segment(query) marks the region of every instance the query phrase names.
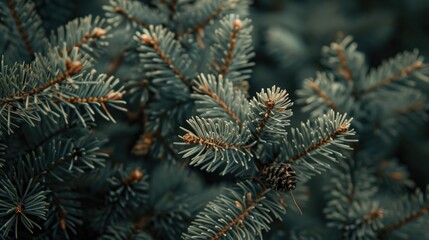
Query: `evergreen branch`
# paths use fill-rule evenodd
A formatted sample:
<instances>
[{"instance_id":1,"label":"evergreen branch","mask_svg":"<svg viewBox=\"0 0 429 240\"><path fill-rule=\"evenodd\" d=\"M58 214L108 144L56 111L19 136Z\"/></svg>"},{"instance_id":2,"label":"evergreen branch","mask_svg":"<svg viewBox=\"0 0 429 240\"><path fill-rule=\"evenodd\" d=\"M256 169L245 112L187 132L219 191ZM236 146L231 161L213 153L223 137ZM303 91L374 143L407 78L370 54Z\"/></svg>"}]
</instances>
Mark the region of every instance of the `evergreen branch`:
<instances>
[{"instance_id":1,"label":"evergreen branch","mask_svg":"<svg viewBox=\"0 0 429 240\"><path fill-rule=\"evenodd\" d=\"M144 34L140 36L140 40L145 44L147 44L151 46L156 52L160 58L161 58L174 74L178 76L186 86L190 87L191 85L190 80L181 72L179 68L174 65L172 61L169 57L161 48L158 42L158 39L154 37L150 37L149 35Z\"/></svg>"},{"instance_id":2,"label":"evergreen branch","mask_svg":"<svg viewBox=\"0 0 429 240\"><path fill-rule=\"evenodd\" d=\"M84 82L89 84L85 87L81 87L69 93L58 92L53 95L54 97L53 103L57 105L61 103L74 110L84 125L86 126L85 120L80 113L82 111L88 115L92 121L95 121L94 115L97 113L105 119L115 122L115 120L108 110L107 105L121 111L126 111L128 110L119 105L125 104L125 101L122 100L124 91L123 92L123 87L115 88L119 84L119 80L112 77L108 77L104 74L96 75L89 73L84 78ZM80 109L79 106L85 106ZM101 108L103 111L100 110L100 106Z\"/></svg>"},{"instance_id":3,"label":"evergreen branch","mask_svg":"<svg viewBox=\"0 0 429 240\"><path fill-rule=\"evenodd\" d=\"M187 232L182 235L182 239L206 239L215 240L223 238L228 239L236 239L238 240L262 238L262 230L268 230L270 222L273 222L274 218L281 219L281 214L285 212L285 208L278 202L278 197L276 193L257 183L246 181L237 184L234 188L229 189L207 205L205 209L197 215L196 219L192 222Z\"/></svg>"},{"instance_id":4,"label":"evergreen branch","mask_svg":"<svg viewBox=\"0 0 429 240\"><path fill-rule=\"evenodd\" d=\"M291 163L302 158L303 157L310 154L312 152L333 141L336 137L345 133L349 131L350 124L351 123L347 122L341 125L340 125L333 131L327 136L318 140L317 142L308 146L303 150L295 155L288 158L290 159L286 160L287 163Z\"/></svg>"},{"instance_id":5,"label":"evergreen branch","mask_svg":"<svg viewBox=\"0 0 429 240\"><path fill-rule=\"evenodd\" d=\"M50 80L49 80L44 84L36 87L31 90L32 91L26 92L18 92L15 96L11 96L7 97L1 99L2 103L6 104L11 102L14 101L20 101L33 95L35 95L55 85L55 84L59 84L68 78L78 74L82 71L83 67L82 63L80 61L76 61L72 62L70 59L66 59L66 70L58 75L54 78Z\"/></svg>"},{"instance_id":6,"label":"evergreen branch","mask_svg":"<svg viewBox=\"0 0 429 240\"><path fill-rule=\"evenodd\" d=\"M221 67L221 71L220 76L221 74L224 78L229 69L229 67L234 56L235 46L236 48L237 38L239 33L242 27L242 23L240 19L235 19L234 23L233 21L233 26L231 34L229 41L229 48L227 52L227 56L225 60L223 65Z\"/></svg>"},{"instance_id":7,"label":"evergreen branch","mask_svg":"<svg viewBox=\"0 0 429 240\"><path fill-rule=\"evenodd\" d=\"M286 126L290 125L288 118L292 116L292 112L289 108L293 105L288 97L288 93L274 85L271 89L264 89L260 92L250 102L250 109L248 117L249 121L251 122L253 138L256 142L267 142L275 144L280 142L287 134Z\"/></svg>"},{"instance_id":8,"label":"evergreen branch","mask_svg":"<svg viewBox=\"0 0 429 240\"><path fill-rule=\"evenodd\" d=\"M256 195L255 199L252 198L252 195L249 195L247 200L245 206L244 206L238 201L235 202L236 206L241 209L243 209L235 217L221 229L217 232L215 236L210 239L211 240L216 240L222 237L227 235L227 232L235 226L242 225L240 226L244 225L245 218L250 214L250 211L254 209L263 199L266 192L266 189L262 188L260 192Z\"/></svg>"},{"instance_id":9,"label":"evergreen branch","mask_svg":"<svg viewBox=\"0 0 429 240\"><path fill-rule=\"evenodd\" d=\"M67 55L65 47L60 55L56 49L51 49L47 59L41 56L36 54L36 59L29 70L25 65L14 66L11 71L18 69L22 71L17 74L13 75L12 72L6 76L23 84L23 86L7 84L5 79L1 82L2 86L6 85L6 89L3 93L7 97L0 98L0 103L5 106L0 110L0 113L6 115L14 114L13 120L25 120L31 124L31 114L43 113L44 114L52 114L57 117L62 116L67 119L67 109L73 109L84 125L86 126L85 120L80 112L82 110L87 113L91 120L95 121L94 117L97 113L107 120L115 121L111 115L107 110L106 103L110 106L123 111L125 109L117 105L126 103L120 100L122 93L122 88L114 90L119 80L112 77L108 78L103 74L97 75L92 72L84 74L84 69L88 63L85 58L72 61ZM78 103L86 108L79 108L67 101L71 97L73 103ZM52 73L59 74L51 80L44 80L45 77L51 77ZM90 97L97 98L98 102L90 101L92 105L88 105L88 101ZM10 116L7 120L7 128L10 132L11 119ZM78 49L74 48L71 56L75 57L77 53ZM32 68L41 70L36 72ZM98 108L103 108L104 112L100 110ZM53 58L60 57L60 60ZM2 111L7 107L7 111Z\"/></svg>"},{"instance_id":10,"label":"evergreen branch","mask_svg":"<svg viewBox=\"0 0 429 240\"><path fill-rule=\"evenodd\" d=\"M337 50L339 60L340 62L340 66L337 70L341 76L342 75L349 83L353 83L354 81L352 76L352 72L350 70L348 66L348 62L342 46L337 43L334 43L333 42L332 47L336 52Z\"/></svg>"},{"instance_id":11,"label":"evergreen branch","mask_svg":"<svg viewBox=\"0 0 429 240\"><path fill-rule=\"evenodd\" d=\"M196 117L187 121L194 132L183 128L187 133L179 137L184 141L175 144L187 145L187 149L182 151L183 158L192 157L190 164L197 166L202 165L201 168L211 172L223 168L222 175L231 172L238 174L245 174L249 170L253 171L255 166L251 161L253 155L250 150L252 144L248 144L251 136L249 130L240 127L230 121L225 121L221 119L206 119Z\"/></svg>"},{"instance_id":12,"label":"evergreen branch","mask_svg":"<svg viewBox=\"0 0 429 240\"><path fill-rule=\"evenodd\" d=\"M415 125L424 124L428 117L426 110L428 109L427 100L426 96L421 92L419 90L406 87L398 89L400 90L387 91L377 94L377 103L376 101L368 108L380 109L377 114L373 114L371 121L374 128L370 131L374 133L387 143L392 141L399 134L408 129L411 123ZM383 108L379 105L384 103Z\"/></svg>"},{"instance_id":13,"label":"evergreen branch","mask_svg":"<svg viewBox=\"0 0 429 240\"><path fill-rule=\"evenodd\" d=\"M410 178L409 174L405 166L399 163L397 159L392 159L388 160L383 160L377 167L376 172L376 176L381 180L383 184L381 188L385 186L389 186L390 190L394 193L402 193L405 189L410 188L414 188L415 184Z\"/></svg>"},{"instance_id":14,"label":"evergreen branch","mask_svg":"<svg viewBox=\"0 0 429 240\"><path fill-rule=\"evenodd\" d=\"M19 18L19 16L17 10L14 5L13 0L7 0L7 5L9 9L12 14L15 24L24 42L25 46L26 49L29 56L32 56L34 52L30 43L30 40L27 34L24 29L24 27L22 23Z\"/></svg>"},{"instance_id":15,"label":"evergreen branch","mask_svg":"<svg viewBox=\"0 0 429 240\"><path fill-rule=\"evenodd\" d=\"M309 81L308 81L306 85L311 89L313 90L315 94L316 94L325 102L328 107L336 112L338 112L338 108L330 97L323 91L319 88L315 82Z\"/></svg>"},{"instance_id":16,"label":"evergreen branch","mask_svg":"<svg viewBox=\"0 0 429 240\"><path fill-rule=\"evenodd\" d=\"M384 215L383 210L378 206L378 202L355 202L348 207L346 206L344 207L349 209L347 213L344 212L336 213L344 222L342 227L341 227L343 239L376 239L377 232L383 225L381 221ZM346 216L346 218L343 217Z\"/></svg>"},{"instance_id":17,"label":"evergreen branch","mask_svg":"<svg viewBox=\"0 0 429 240\"><path fill-rule=\"evenodd\" d=\"M106 229L109 225L113 225L130 217L139 206L146 203L149 185L147 182L148 176L139 169L128 170L118 169L112 176L107 179L109 186L109 191L105 193L105 203L106 205L98 209L95 218L95 223L99 229Z\"/></svg>"},{"instance_id":18,"label":"evergreen branch","mask_svg":"<svg viewBox=\"0 0 429 240\"><path fill-rule=\"evenodd\" d=\"M364 239L373 239L378 229L382 226L381 219L383 212L379 205L378 201L374 201L372 197L378 192L377 181L371 169L367 168L361 161L356 161L352 158L347 158L337 167L332 169L331 182L330 187L325 189L326 191L327 203L324 212L328 222L328 226L332 226L342 231L344 239L356 239L356 235Z\"/></svg>"},{"instance_id":19,"label":"evergreen branch","mask_svg":"<svg viewBox=\"0 0 429 240\"><path fill-rule=\"evenodd\" d=\"M336 162L340 158L345 158L341 150L351 150L349 143L357 140L346 138L355 135L354 129L349 129L351 123L351 119L347 119L347 114L342 115L332 110L314 121L309 121L302 123L300 128L292 128L291 135L291 139L286 138L282 140L286 147L282 147L282 158L287 159L283 162L293 165L297 173L298 180L303 181L309 179L316 173L321 174L321 172L327 169L331 169L329 162Z\"/></svg>"},{"instance_id":20,"label":"evergreen branch","mask_svg":"<svg viewBox=\"0 0 429 240\"><path fill-rule=\"evenodd\" d=\"M13 227L15 231L14 238L18 239L19 234L24 232L21 228L23 227L32 234L34 228L42 229L37 220L46 220L46 215L48 203L46 201L46 195L48 192L44 190L40 183L36 182L31 179L27 182L23 182L22 179L16 179L15 184L5 175L2 175L5 177L0 180L0 215L2 218L2 226L0 227L0 231L5 239L9 239L9 232Z\"/></svg>"},{"instance_id":21,"label":"evergreen branch","mask_svg":"<svg viewBox=\"0 0 429 240\"><path fill-rule=\"evenodd\" d=\"M36 179L48 174L61 182L67 176L77 172L82 173L97 166L104 166L104 159L107 155L98 151L103 142L96 138L90 135L86 135L77 139L70 139L62 140L54 139L47 145L40 148L25 156L25 159L22 159L23 168L25 168L31 178Z\"/></svg>"},{"instance_id":22,"label":"evergreen branch","mask_svg":"<svg viewBox=\"0 0 429 240\"><path fill-rule=\"evenodd\" d=\"M361 84L361 80L364 76L367 70L367 68L364 53L357 51L357 44L353 40L352 36L346 36L338 41L330 44L330 46L324 46L322 49L323 56L322 61L325 65L337 73L343 79L347 82L350 87Z\"/></svg>"},{"instance_id":23,"label":"evergreen branch","mask_svg":"<svg viewBox=\"0 0 429 240\"><path fill-rule=\"evenodd\" d=\"M314 118L331 110L338 112L350 112L354 105L355 99L350 96L353 90L353 86L350 84L342 84L341 82L335 81L335 77L333 73L317 72L315 79L309 78L304 81L304 87L296 91L299 98L297 102L301 104L305 104L302 109L305 112L310 112Z\"/></svg>"},{"instance_id":24,"label":"evergreen branch","mask_svg":"<svg viewBox=\"0 0 429 240\"><path fill-rule=\"evenodd\" d=\"M234 121L241 126L248 112L249 106L248 101L243 93L235 88L232 82L221 76L217 78L213 75L206 76L202 74L200 74L195 82L194 88L195 92L191 97L195 99L196 107L199 116L209 118L226 118Z\"/></svg>"},{"instance_id":25,"label":"evergreen branch","mask_svg":"<svg viewBox=\"0 0 429 240\"><path fill-rule=\"evenodd\" d=\"M383 235L393 231L409 223L414 221L419 218L429 213L429 205L427 205L423 207L405 217L396 222L393 223L379 230L379 235Z\"/></svg>"},{"instance_id":26,"label":"evergreen branch","mask_svg":"<svg viewBox=\"0 0 429 240\"><path fill-rule=\"evenodd\" d=\"M403 69L398 72L394 73L393 75L389 76L381 81L365 89L364 92L366 94L379 90L381 88L385 87L385 86L403 78L420 69L424 67L425 66L422 61L418 60L419 61L416 61L412 64L403 68Z\"/></svg>"},{"instance_id":27,"label":"evergreen branch","mask_svg":"<svg viewBox=\"0 0 429 240\"><path fill-rule=\"evenodd\" d=\"M249 67L253 66L253 62L251 62L251 58L254 57L254 52L251 35L253 28L249 19L240 20L239 16L234 14L229 14L220 20L220 26L216 28L215 33L216 37L211 47L211 61L209 65L211 73L227 78L236 85L238 85L249 78L252 71Z\"/></svg>"},{"instance_id":28,"label":"evergreen branch","mask_svg":"<svg viewBox=\"0 0 429 240\"><path fill-rule=\"evenodd\" d=\"M55 99L57 93L65 95L83 91L77 85L90 85L94 82L80 82L82 74L89 64L88 55L79 55L77 47L68 55L64 45L60 54L57 48L49 48L45 56L35 53L35 60L30 64L15 64L10 68L2 62L2 77L0 83L2 90L0 97L0 106L1 104L0 113L5 121L0 123L0 125L5 125L7 132L13 132L12 127L16 126L16 122L24 121L34 126L34 122L40 121L40 114L52 114L57 117L61 115L66 116L66 110L63 105L56 104Z\"/></svg>"},{"instance_id":29,"label":"evergreen branch","mask_svg":"<svg viewBox=\"0 0 429 240\"><path fill-rule=\"evenodd\" d=\"M418 50L414 50L413 52L405 52L397 54L396 56L385 61L377 68L371 70L359 87L359 91L363 94L368 94L376 92L382 89L391 89L404 91L407 88L414 88L415 84L417 80L425 82L429 82L428 70L429 70L428 66L424 62L424 58L420 56Z\"/></svg>"}]
</instances>

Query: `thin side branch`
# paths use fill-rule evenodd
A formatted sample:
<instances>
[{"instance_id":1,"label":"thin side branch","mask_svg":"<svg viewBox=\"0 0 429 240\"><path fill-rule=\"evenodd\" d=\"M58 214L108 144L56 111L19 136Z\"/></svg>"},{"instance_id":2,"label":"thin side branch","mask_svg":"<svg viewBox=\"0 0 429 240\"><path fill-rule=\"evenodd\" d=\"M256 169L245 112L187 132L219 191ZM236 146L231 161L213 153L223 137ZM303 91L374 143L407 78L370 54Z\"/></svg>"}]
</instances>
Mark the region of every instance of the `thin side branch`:
<instances>
[{"instance_id":1,"label":"thin side branch","mask_svg":"<svg viewBox=\"0 0 429 240\"><path fill-rule=\"evenodd\" d=\"M225 76L227 73L229 69L229 65L230 65L232 60L234 56L234 52L236 45L237 39L240 31L242 27L242 24L240 19L236 19L233 24L233 29L231 33L229 44L230 44L229 48L227 52L227 56L224 63L221 67L221 71L220 75Z\"/></svg>"},{"instance_id":2,"label":"thin side branch","mask_svg":"<svg viewBox=\"0 0 429 240\"><path fill-rule=\"evenodd\" d=\"M218 17L226 7L226 5L225 4L221 4L213 13L201 22L191 28L189 28L183 32L180 32L177 34L179 38L180 37L184 35L190 34L198 32L201 32L210 22Z\"/></svg>"},{"instance_id":3,"label":"thin side branch","mask_svg":"<svg viewBox=\"0 0 429 240\"><path fill-rule=\"evenodd\" d=\"M122 8L118 7L115 7L114 12L119 14L138 25L145 27L147 27L150 25L147 23L143 22L136 18L128 14L126 10Z\"/></svg>"},{"instance_id":4,"label":"thin side branch","mask_svg":"<svg viewBox=\"0 0 429 240\"><path fill-rule=\"evenodd\" d=\"M147 35L142 35L141 37L141 41L152 46L152 47L161 58L164 61L174 74L178 76L186 86L190 87L191 86L190 81L178 68L174 66L171 59L166 55L164 51L162 51L158 43L157 39L151 37Z\"/></svg>"},{"instance_id":5,"label":"thin side branch","mask_svg":"<svg viewBox=\"0 0 429 240\"><path fill-rule=\"evenodd\" d=\"M107 69L106 75L109 77L114 75L120 67L122 64L124 60L124 56L122 52L117 56L116 56L110 64Z\"/></svg>"},{"instance_id":6,"label":"thin side branch","mask_svg":"<svg viewBox=\"0 0 429 240\"><path fill-rule=\"evenodd\" d=\"M291 163L302 158L303 157L309 154L309 153L318 149L324 145L328 144L328 143L333 141L335 137L343 133L347 132L349 128L349 124L343 124L336 129L328 136L319 140L320 141L316 143L309 146L299 153L291 157L286 161L287 163Z\"/></svg>"},{"instance_id":7,"label":"thin side branch","mask_svg":"<svg viewBox=\"0 0 429 240\"><path fill-rule=\"evenodd\" d=\"M333 43L333 49L338 52L338 57L340 61L340 65L338 69L337 68L338 73L344 77L349 83L353 83L354 82L353 78L352 73L348 66L348 62L343 48L338 44L337 43Z\"/></svg>"},{"instance_id":8,"label":"thin side branch","mask_svg":"<svg viewBox=\"0 0 429 240\"><path fill-rule=\"evenodd\" d=\"M16 26L21 36L28 54L30 56L32 56L34 51L33 50L31 46L29 38L27 34L24 29L24 27L21 21L20 21L18 13L14 5L13 0L7 0L7 5L11 13L14 20Z\"/></svg>"},{"instance_id":9,"label":"thin side branch","mask_svg":"<svg viewBox=\"0 0 429 240\"><path fill-rule=\"evenodd\" d=\"M269 99L265 101L266 108L266 112L263 119L262 120L259 124L255 136L256 141L259 141L260 136L264 129L266 124L268 121L270 117L272 110L274 107L276 103L271 99ZM259 170L262 170L263 166L263 164L257 155L258 154L254 154L255 157L254 158L256 164ZM252 148L253 151L255 151L257 147L257 145L254 145Z\"/></svg>"},{"instance_id":10,"label":"thin side branch","mask_svg":"<svg viewBox=\"0 0 429 240\"><path fill-rule=\"evenodd\" d=\"M216 139L207 139L201 138L189 133L187 133L181 137L187 144L198 144L203 145L208 149L212 147L216 149L222 150L227 149L238 149L236 150L243 149L249 151L249 150L246 146L242 145L232 145L224 142L220 139L214 140Z\"/></svg>"},{"instance_id":11,"label":"thin side branch","mask_svg":"<svg viewBox=\"0 0 429 240\"><path fill-rule=\"evenodd\" d=\"M60 165L64 163L69 161L73 161L74 159L77 155L79 150L77 149L76 148L76 152L71 155L60 159L51 164L44 169L40 171L35 174L34 174L32 178L36 180L42 175L46 174L50 172Z\"/></svg>"},{"instance_id":12,"label":"thin side branch","mask_svg":"<svg viewBox=\"0 0 429 240\"><path fill-rule=\"evenodd\" d=\"M263 119L262 120L259 124L257 130L256 134L255 135L256 141L258 141L261 133L262 133L265 127L265 126L269 119L271 114L272 110L274 107L276 103L271 99L269 99L265 101L266 108L266 112Z\"/></svg>"},{"instance_id":13,"label":"thin side branch","mask_svg":"<svg viewBox=\"0 0 429 240\"><path fill-rule=\"evenodd\" d=\"M416 62L406 67L400 71L392 75L372 86L364 90L365 94L375 91L387 85L408 75L417 70L422 68L424 65L422 61L416 61Z\"/></svg>"},{"instance_id":14,"label":"thin side branch","mask_svg":"<svg viewBox=\"0 0 429 240\"><path fill-rule=\"evenodd\" d=\"M420 102L418 102L413 104L412 104L403 108L398 109L394 111L394 115L399 115L412 112L416 112L422 110L424 108L424 104Z\"/></svg>"},{"instance_id":15,"label":"thin side branch","mask_svg":"<svg viewBox=\"0 0 429 240\"><path fill-rule=\"evenodd\" d=\"M215 240L219 239L223 236L225 236L228 231L228 230L232 229L233 226L239 225L243 225L246 217L249 215L250 211L254 209L264 197L266 190L264 187L259 194L258 192L258 194L254 200L252 198L252 194L249 192L247 195L247 199L246 206L243 208L242 204L240 202L236 201L235 203L236 207L241 208L242 210L233 220L226 225L218 232L217 232L215 236L210 239L211 240Z\"/></svg>"},{"instance_id":16,"label":"thin side branch","mask_svg":"<svg viewBox=\"0 0 429 240\"><path fill-rule=\"evenodd\" d=\"M172 0L171 3L167 3L166 0L161 0L161 3L167 6L167 7L169 11L169 19L172 20L173 20L174 16L176 12L177 4L177 0Z\"/></svg>"},{"instance_id":17,"label":"thin side branch","mask_svg":"<svg viewBox=\"0 0 429 240\"><path fill-rule=\"evenodd\" d=\"M204 93L210 97L215 101L223 108L225 109L229 116L230 115L237 123L241 124L241 120L238 117L232 110L217 94L212 91L208 87L204 86L198 86L198 90Z\"/></svg>"},{"instance_id":18,"label":"thin side branch","mask_svg":"<svg viewBox=\"0 0 429 240\"><path fill-rule=\"evenodd\" d=\"M429 212L429 205L427 205L414 212L407 216L401 219L397 222L391 224L381 229L380 228L379 235L381 235L381 236L385 234L393 231L421 217L425 215Z\"/></svg>"},{"instance_id":19,"label":"thin side branch","mask_svg":"<svg viewBox=\"0 0 429 240\"><path fill-rule=\"evenodd\" d=\"M67 228L67 224L66 219L65 219L68 214L68 213L65 209L64 211L63 203L63 199L60 198L55 192L56 191L51 191L51 196L53 197L52 204L53 202L56 206L57 204L56 211L56 212L59 218L59 225L60 227L64 232Z\"/></svg>"},{"instance_id":20,"label":"thin side branch","mask_svg":"<svg viewBox=\"0 0 429 240\"><path fill-rule=\"evenodd\" d=\"M115 74L124 62L125 58L125 54L130 51L132 51L132 49L130 48L123 48L118 55L113 58L106 71L106 75L109 77Z\"/></svg>"},{"instance_id":21,"label":"thin side branch","mask_svg":"<svg viewBox=\"0 0 429 240\"><path fill-rule=\"evenodd\" d=\"M30 152L35 150L33 149L37 149L42 146L55 137L63 133L67 130L71 129L77 126L80 122L76 120L74 120L74 121L68 124L64 124L61 128L57 129L56 131L51 133L47 136L38 140L38 141L34 146L30 148L30 147L25 151L28 153L32 153ZM15 155L18 156L15 158L18 158L19 155ZM20 153L19 153L17 154L22 154Z\"/></svg>"},{"instance_id":22,"label":"thin side branch","mask_svg":"<svg viewBox=\"0 0 429 240\"><path fill-rule=\"evenodd\" d=\"M364 216L363 219L366 222L370 222L374 220L374 219L381 218L383 217L384 213L382 209L378 209L378 210L371 209L370 213Z\"/></svg>"},{"instance_id":23,"label":"thin side branch","mask_svg":"<svg viewBox=\"0 0 429 240\"><path fill-rule=\"evenodd\" d=\"M111 101L118 100L122 99L123 96L122 93L113 91L109 93L106 96L98 98L96 97L81 98L77 97L71 97L67 98L61 97L60 98L68 102L73 104L78 103L93 103L97 102L99 103L103 103L107 101Z\"/></svg>"},{"instance_id":24,"label":"thin side branch","mask_svg":"<svg viewBox=\"0 0 429 240\"><path fill-rule=\"evenodd\" d=\"M97 28L94 28L92 33L86 33L82 39L76 43L70 48L67 49L68 54L69 53L73 50L74 47L80 48L82 45L91 40L99 39L104 36L105 36L107 32L106 31L105 29L96 27Z\"/></svg>"},{"instance_id":25,"label":"thin side branch","mask_svg":"<svg viewBox=\"0 0 429 240\"><path fill-rule=\"evenodd\" d=\"M332 109L336 112L338 112L338 108L334 103L332 99L328 97L326 93L319 88L314 82L309 82L307 85L320 97L321 97L328 107Z\"/></svg>"},{"instance_id":26,"label":"thin side branch","mask_svg":"<svg viewBox=\"0 0 429 240\"><path fill-rule=\"evenodd\" d=\"M97 103L101 104L102 107L105 112L110 115L108 110L105 104L106 101L113 101L122 99L123 95L121 92L110 91L106 96L104 96L99 98L95 97L82 98L78 97L73 97L65 98L61 96L58 96L59 98L68 102L72 104Z\"/></svg>"}]
</instances>

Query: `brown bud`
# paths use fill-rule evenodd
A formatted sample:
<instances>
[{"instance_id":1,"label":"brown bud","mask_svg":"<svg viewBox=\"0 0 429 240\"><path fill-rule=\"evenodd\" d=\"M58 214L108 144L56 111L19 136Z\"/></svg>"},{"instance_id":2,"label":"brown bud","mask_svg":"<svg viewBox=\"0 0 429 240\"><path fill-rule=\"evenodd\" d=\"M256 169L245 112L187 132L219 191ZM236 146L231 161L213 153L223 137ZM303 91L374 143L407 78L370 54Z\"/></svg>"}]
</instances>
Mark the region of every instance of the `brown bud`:
<instances>
[{"instance_id":1,"label":"brown bud","mask_svg":"<svg viewBox=\"0 0 429 240\"><path fill-rule=\"evenodd\" d=\"M140 169L136 169L132 171L128 178L128 182L136 181L137 182L141 181L141 180L143 177L143 173Z\"/></svg>"},{"instance_id":2,"label":"brown bud","mask_svg":"<svg viewBox=\"0 0 429 240\"><path fill-rule=\"evenodd\" d=\"M198 140L198 138L189 133L186 133L186 134L182 136L182 138L185 142L189 144L193 144L197 142Z\"/></svg>"},{"instance_id":3,"label":"brown bud","mask_svg":"<svg viewBox=\"0 0 429 240\"><path fill-rule=\"evenodd\" d=\"M24 209L24 207L22 203L19 203L15 209L15 213L19 215L23 213Z\"/></svg>"},{"instance_id":4,"label":"brown bud","mask_svg":"<svg viewBox=\"0 0 429 240\"><path fill-rule=\"evenodd\" d=\"M269 99L265 101L266 106L271 109L274 107L275 103L272 99Z\"/></svg>"},{"instance_id":5,"label":"brown bud","mask_svg":"<svg viewBox=\"0 0 429 240\"><path fill-rule=\"evenodd\" d=\"M70 59L67 59L66 62L66 67L69 72L69 74L74 75L72 74L77 74L81 72L83 68L83 66L82 62L78 61L74 61L73 63Z\"/></svg>"},{"instance_id":6,"label":"brown bud","mask_svg":"<svg viewBox=\"0 0 429 240\"><path fill-rule=\"evenodd\" d=\"M140 40L145 43L147 44L151 44L153 42L153 38L152 38L148 35L146 34L144 34L140 36Z\"/></svg>"},{"instance_id":7,"label":"brown bud","mask_svg":"<svg viewBox=\"0 0 429 240\"><path fill-rule=\"evenodd\" d=\"M390 174L389 172L389 177L394 180L396 181L400 181L404 180L404 174L400 172L391 172Z\"/></svg>"},{"instance_id":8,"label":"brown bud","mask_svg":"<svg viewBox=\"0 0 429 240\"><path fill-rule=\"evenodd\" d=\"M414 64L415 68L419 68L423 67L424 63L422 61L418 61Z\"/></svg>"},{"instance_id":9,"label":"brown bud","mask_svg":"<svg viewBox=\"0 0 429 240\"><path fill-rule=\"evenodd\" d=\"M247 198L248 202L252 202L253 200L252 192L248 192L247 194Z\"/></svg>"},{"instance_id":10,"label":"brown bud","mask_svg":"<svg viewBox=\"0 0 429 240\"><path fill-rule=\"evenodd\" d=\"M331 48L332 48L336 51L341 51L342 49L342 47L337 43L333 43L331 44Z\"/></svg>"},{"instance_id":11,"label":"brown bud","mask_svg":"<svg viewBox=\"0 0 429 240\"><path fill-rule=\"evenodd\" d=\"M233 25L235 30L236 29L237 30L242 28L242 23L240 19L235 19Z\"/></svg>"},{"instance_id":12,"label":"brown bud","mask_svg":"<svg viewBox=\"0 0 429 240\"><path fill-rule=\"evenodd\" d=\"M96 29L95 27L92 33L92 37L96 38L100 38L106 35L106 33L107 33L105 29L100 28L96 27Z\"/></svg>"},{"instance_id":13,"label":"brown bud","mask_svg":"<svg viewBox=\"0 0 429 240\"><path fill-rule=\"evenodd\" d=\"M371 221L377 218L382 218L384 215L383 210L381 209L376 210L372 209L370 213L370 214L364 216L364 220L367 222Z\"/></svg>"},{"instance_id":14,"label":"brown bud","mask_svg":"<svg viewBox=\"0 0 429 240\"><path fill-rule=\"evenodd\" d=\"M63 230L65 230L67 225L65 220L66 219L62 218L60 220L60 228Z\"/></svg>"},{"instance_id":15,"label":"brown bud","mask_svg":"<svg viewBox=\"0 0 429 240\"><path fill-rule=\"evenodd\" d=\"M122 99L122 95L123 97L122 93L118 92L110 91L112 92L109 92L106 96L107 99L112 100L117 100Z\"/></svg>"}]
</instances>

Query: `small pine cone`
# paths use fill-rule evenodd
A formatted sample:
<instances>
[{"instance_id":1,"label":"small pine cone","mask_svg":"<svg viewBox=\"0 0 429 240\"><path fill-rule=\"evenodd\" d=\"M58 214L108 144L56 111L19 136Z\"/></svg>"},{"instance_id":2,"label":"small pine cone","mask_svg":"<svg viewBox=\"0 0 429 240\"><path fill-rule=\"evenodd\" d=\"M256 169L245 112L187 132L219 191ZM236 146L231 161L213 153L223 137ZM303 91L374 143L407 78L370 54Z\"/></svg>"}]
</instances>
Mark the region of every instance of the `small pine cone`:
<instances>
[{"instance_id":1,"label":"small pine cone","mask_svg":"<svg viewBox=\"0 0 429 240\"><path fill-rule=\"evenodd\" d=\"M290 164L283 163L279 163L275 162L265 167L262 172L262 175L265 181L272 189L280 191L285 191L294 190L296 187L296 173L292 168Z\"/></svg>"}]
</instances>

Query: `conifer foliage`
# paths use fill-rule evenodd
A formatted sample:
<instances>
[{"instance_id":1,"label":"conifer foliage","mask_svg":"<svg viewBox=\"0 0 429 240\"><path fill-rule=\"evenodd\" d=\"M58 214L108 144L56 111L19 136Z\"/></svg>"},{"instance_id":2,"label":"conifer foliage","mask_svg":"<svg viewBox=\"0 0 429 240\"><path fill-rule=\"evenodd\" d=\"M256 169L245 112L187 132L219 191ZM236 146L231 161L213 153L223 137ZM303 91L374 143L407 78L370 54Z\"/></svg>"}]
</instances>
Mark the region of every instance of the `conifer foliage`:
<instances>
[{"instance_id":1,"label":"conifer foliage","mask_svg":"<svg viewBox=\"0 0 429 240\"><path fill-rule=\"evenodd\" d=\"M103 16L88 16L71 19L73 4L58 0L7 0L0 2L0 51L2 55L0 80L0 237L7 239L237 239L284 239L283 231L292 239L326 236L349 239L404 238L417 231L427 235L423 226L428 220L429 191L409 190L415 187L404 166L395 159L392 153L403 128L427 121L427 94L418 90L414 82L429 83L429 69L417 51L403 53L372 70L366 65L364 56L349 36L323 49L323 61L329 70L305 81L302 89L297 91L299 107L311 114L302 123L293 117L293 103L286 90L275 86L261 90L252 98L248 92L253 63L252 23L248 16L249 1L241 0L164 0L160 1L112 0L103 2ZM311 211L309 204L317 191L306 186L314 178L321 180L318 187L325 197L318 200L324 211ZM49 8L59 8L64 14L48 15ZM293 205L304 207L303 215L296 214ZM68 23L47 34L59 21ZM310 218L327 220L309 226Z\"/></svg>"}]
</instances>

